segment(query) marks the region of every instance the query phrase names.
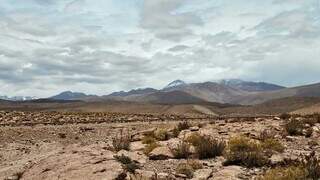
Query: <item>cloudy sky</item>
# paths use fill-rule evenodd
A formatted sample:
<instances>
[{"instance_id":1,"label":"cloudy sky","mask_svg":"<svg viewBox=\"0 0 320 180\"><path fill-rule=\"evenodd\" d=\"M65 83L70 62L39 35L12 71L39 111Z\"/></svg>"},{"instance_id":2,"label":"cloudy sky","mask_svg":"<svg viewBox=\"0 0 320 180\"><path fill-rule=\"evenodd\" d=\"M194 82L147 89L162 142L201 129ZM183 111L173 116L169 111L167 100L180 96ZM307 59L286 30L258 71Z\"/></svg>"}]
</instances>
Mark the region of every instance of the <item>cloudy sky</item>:
<instances>
[{"instance_id":1,"label":"cloudy sky","mask_svg":"<svg viewBox=\"0 0 320 180\"><path fill-rule=\"evenodd\" d=\"M240 78L245 80L264 81L290 86L320 82L320 0L157 0L0 0L0 95L30 95L40 97L46 97L65 90L80 91L91 94L107 94L113 91L151 86L159 89L174 79L182 79L188 82L212 81L227 78Z\"/></svg>"}]
</instances>

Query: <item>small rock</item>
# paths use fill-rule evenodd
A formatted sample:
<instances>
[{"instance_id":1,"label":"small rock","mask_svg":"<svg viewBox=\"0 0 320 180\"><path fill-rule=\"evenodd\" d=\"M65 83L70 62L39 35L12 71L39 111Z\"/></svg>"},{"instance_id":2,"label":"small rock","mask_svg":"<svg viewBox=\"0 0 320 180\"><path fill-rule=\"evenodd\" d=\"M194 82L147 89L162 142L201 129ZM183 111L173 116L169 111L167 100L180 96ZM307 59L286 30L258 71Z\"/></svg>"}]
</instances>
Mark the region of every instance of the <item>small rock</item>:
<instances>
[{"instance_id":1,"label":"small rock","mask_svg":"<svg viewBox=\"0 0 320 180\"><path fill-rule=\"evenodd\" d=\"M284 159L285 159L283 155L279 154L275 154L273 155L272 155L270 159L270 163L273 165L276 165L284 161Z\"/></svg>"},{"instance_id":2,"label":"small rock","mask_svg":"<svg viewBox=\"0 0 320 180\"><path fill-rule=\"evenodd\" d=\"M194 127L190 127L189 130L192 131L199 131L199 127L197 126L192 126Z\"/></svg>"}]
</instances>

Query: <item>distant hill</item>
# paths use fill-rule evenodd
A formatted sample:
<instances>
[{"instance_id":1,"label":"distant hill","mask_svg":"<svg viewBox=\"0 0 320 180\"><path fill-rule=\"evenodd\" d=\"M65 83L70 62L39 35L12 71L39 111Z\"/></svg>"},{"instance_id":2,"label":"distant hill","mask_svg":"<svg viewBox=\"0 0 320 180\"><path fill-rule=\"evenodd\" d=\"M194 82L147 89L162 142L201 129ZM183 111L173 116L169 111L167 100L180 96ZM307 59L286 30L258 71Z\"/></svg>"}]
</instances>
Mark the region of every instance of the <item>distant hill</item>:
<instances>
[{"instance_id":1,"label":"distant hill","mask_svg":"<svg viewBox=\"0 0 320 180\"><path fill-rule=\"evenodd\" d=\"M98 97L94 95L86 95L85 93L75 92L70 91L67 91L63 92L57 95L53 96L47 99L62 100L79 100L92 97L92 98L94 97Z\"/></svg>"},{"instance_id":2,"label":"distant hill","mask_svg":"<svg viewBox=\"0 0 320 180\"><path fill-rule=\"evenodd\" d=\"M320 97L320 83L316 84L314 84L290 88L286 88L278 90L273 91L269 91L256 93L252 93L244 96L240 96L231 101L230 103L240 104L247 105L254 104L258 104L275 99L277 99L289 97Z\"/></svg>"},{"instance_id":3,"label":"distant hill","mask_svg":"<svg viewBox=\"0 0 320 180\"><path fill-rule=\"evenodd\" d=\"M143 101L146 102L154 103L159 104L195 104L202 103L206 102L206 101L202 99L191 95L185 92L179 91L172 91L168 92L158 92L147 95L143 97Z\"/></svg>"},{"instance_id":4,"label":"distant hill","mask_svg":"<svg viewBox=\"0 0 320 180\"><path fill-rule=\"evenodd\" d=\"M270 91L284 89L285 87L274 84L262 82L255 82L245 81L238 79L231 79L227 80L222 80L221 79L220 84L225 85L231 87L235 89L239 89L244 91L253 92Z\"/></svg>"},{"instance_id":5,"label":"distant hill","mask_svg":"<svg viewBox=\"0 0 320 180\"><path fill-rule=\"evenodd\" d=\"M52 97L49 99L62 100L78 100L94 102L95 101L111 101L109 100L132 102L145 102L170 104L195 103L201 103L205 102L212 103L212 102L226 104L232 104L251 105L260 104L272 100L290 97L320 97L320 84L315 84L290 88L264 82L253 82L234 79L229 80L222 80L218 82L188 83L181 80L177 80L170 83L161 90L150 88L136 89L126 92L122 91L109 94L104 96L88 95L84 93L67 91Z\"/></svg>"},{"instance_id":6,"label":"distant hill","mask_svg":"<svg viewBox=\"0 0 320 180\"><path fill-rule=\"evenodd\" d=\"M143 89L136 89L126 92L125 91L115 92L108 95L108 96L113 97L111 96L116 97L122 97L134 95L148 94L157 92L158 90L151 88L147 88Z\"/></svg>"}]
</instances>

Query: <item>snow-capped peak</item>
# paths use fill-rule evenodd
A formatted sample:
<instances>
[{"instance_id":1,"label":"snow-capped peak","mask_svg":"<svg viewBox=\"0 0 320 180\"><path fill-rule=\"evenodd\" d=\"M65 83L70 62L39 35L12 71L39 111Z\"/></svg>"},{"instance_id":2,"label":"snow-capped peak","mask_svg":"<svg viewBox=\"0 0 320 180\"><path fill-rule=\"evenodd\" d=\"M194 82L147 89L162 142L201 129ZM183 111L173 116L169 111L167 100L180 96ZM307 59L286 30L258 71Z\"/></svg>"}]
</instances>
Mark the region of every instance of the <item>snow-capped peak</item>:
<instances>
[{"instance_id":1,"label":"snow-capped peak","mask_svg":"<svg viewBox=\"0 0 320 180\"><path fill-rule=\"evenodd\" d=\"M167 85L164 89L166 89L180 86L185 85L187 84L183 81L181 80L176 80L172 82Z\"/></svg>"}]
</instances>

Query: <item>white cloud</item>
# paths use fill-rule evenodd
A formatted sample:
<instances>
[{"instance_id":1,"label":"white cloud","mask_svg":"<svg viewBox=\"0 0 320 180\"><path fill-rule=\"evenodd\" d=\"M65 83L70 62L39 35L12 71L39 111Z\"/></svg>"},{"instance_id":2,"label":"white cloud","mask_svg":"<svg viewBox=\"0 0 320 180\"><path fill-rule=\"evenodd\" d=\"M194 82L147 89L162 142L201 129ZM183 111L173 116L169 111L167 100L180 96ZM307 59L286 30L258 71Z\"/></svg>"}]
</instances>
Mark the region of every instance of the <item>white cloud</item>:
<instances>
[{"instance_id":1,"label":"white cloud","mask_svg":"<svg viewBox=\"0 0 320 180\"><path fill-rule=\"evenodd\" d=\"M41 97L46 97L64 90L81 91L92 94L106 94L116 90L128 90L134 88L150 86L157 88L161 88L170 81L176 79L183 79L190 82L208 81L224 78L239 78L254 80L275 82L284 85L297 85L315 82L320 75L319 67L320 13L317 0L308 0L304 1L292 0L281 1L271 0L264 1L246 0L227 1L223 0L213 1L201 0L197 1L189 0L125 0L121 1L109 0L104 1L94 0L43 0L30 0L23 2L16 0L0 0L0 87L0 94L15 95L35 95Z\"/></svg>"}]
</instances>

